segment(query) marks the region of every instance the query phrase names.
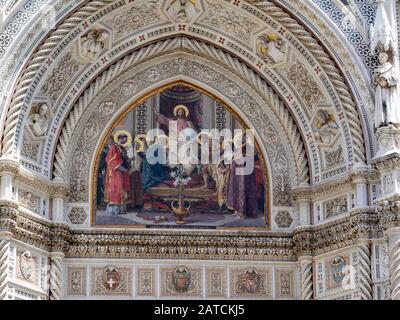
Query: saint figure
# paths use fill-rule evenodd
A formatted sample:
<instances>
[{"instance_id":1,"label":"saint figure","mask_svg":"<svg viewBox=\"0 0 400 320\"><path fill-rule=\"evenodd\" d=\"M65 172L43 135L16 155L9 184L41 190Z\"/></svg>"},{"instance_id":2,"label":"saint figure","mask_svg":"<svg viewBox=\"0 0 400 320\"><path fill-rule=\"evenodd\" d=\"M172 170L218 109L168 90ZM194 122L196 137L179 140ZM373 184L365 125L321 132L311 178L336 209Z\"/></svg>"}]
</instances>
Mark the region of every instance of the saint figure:
<instances>
[{"instance_id":1,"label":"saint figure","mask_svg":"<svg viewBox=\"0 0 400 320\"><path fill-rule=\"evenodd\" d=\"M34 136L38 137L45 136L47 133L50 123L48 115L49 106L45 103L43 103L38 106L37 110L38 111L34 113L29 117L28 124L29 127L32 131Z\"/></svg>"},{"instance_id":2,"label":"saint figure","mask_svg":"<svg viewBox=\"0 0 400 320\"><path fill-rule=\"evenodd\" d=\"M114 215L122 214L126 214L126 206L130 197L130 176L129 172L131 168L131 164L127 154L127 147L129 146L132 139L129 133L125 131L118 131L114 136L114 141L106 157L106 161L107 167L106 171L105 200L107 204L107 213Z\"/></svg>"},{"instance_id":3,"label":"saint figure","mask_svg":"<svg viewBox=\"0 0 400 320\"><path fill-rule=\"evenodd\" d=\"M245 148L243 148L242 152L238 151L230 167L228 175L228 179L226 187L226 203L229 209L234 210L236 215L242 217L249 217L253 218L257 217L257 198L256 173L254 169L249 175L238 174L238 169L246 167L247 158L251 156L254 157L254 154L246 155Z\"/></svg>"},{"instance_id":4,"label":"saint figure","mask_svg":"<svg viewBox=\"0 0 400 320\"><path fill-rule=\"evenodd\" d=\"M399 79L399 74L395 66L388 61L388 54L384 52L379 52L379 66L374 71L374 83L376 86L375 109L375 127L378 128L387 125L392 124L396 126L400 126L400 107L397 103L399 93L397 87Z\"/></svg>"}]
</instances>

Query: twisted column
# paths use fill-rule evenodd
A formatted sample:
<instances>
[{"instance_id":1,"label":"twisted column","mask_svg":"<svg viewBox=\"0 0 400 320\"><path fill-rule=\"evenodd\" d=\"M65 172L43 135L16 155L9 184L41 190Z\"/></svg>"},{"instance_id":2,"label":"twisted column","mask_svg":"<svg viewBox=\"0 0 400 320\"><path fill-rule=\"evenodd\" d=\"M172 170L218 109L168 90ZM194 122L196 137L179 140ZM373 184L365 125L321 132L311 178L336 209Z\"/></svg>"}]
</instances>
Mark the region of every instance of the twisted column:
<instances>
[{"instance_id":1,"label":"twisted column","mask_svg":"<svg viewBox=\"0 0 400 320\"><path fill-rule=\"evenodd\" d=\"M400 300L400 231L397 227L392 234L389 234L389 263L391 287L391 300Z\"/></svg>"},{"instance_id":2,"label":"twisted column","mask_svg":"<svg viewBox=\"0 0 400 320\"><path fill-rule=\"evenodd\" d=\"M50 286L49 299L52 300L61 300L62 298L62 265L64 257L64 255L62 254L55 254L51 256L50 261Z\"/></svg>"},{"instance_id":3,"label":"twisted column","mask_svg":"<svg viewBox=\"0 0 400 320\"><path fill-rule=\"evenodd\" d=\"M313 298L313 267L312 258L310 257L299 258L300 263L301 279L301 299L304 300L312 300Z\"/></svg>"},{"instance_id":4,"label":"twisted column","mask_svg":"<svg viewBox=\"0 0 400 320\"><path fill-rule=\"evenodd\" d=\"M359 245L359 269L358 267L359 275L359 280L360 296L362 300L372 300L372 287L371 264L371 252L369 243L366 242Z\"/></svg>"},{"instance_id":5,"label":"twisted column","mask_svg":"<svg viewBox=\"0 0 400 320\"><path fill-rule=\"evenodd\" d=\"M1 239L0 240L0 300L3 300L7 299L8 288L9 256L9 250L10 244L9 239L3 238Z\"/></svg>"}]
</instances>

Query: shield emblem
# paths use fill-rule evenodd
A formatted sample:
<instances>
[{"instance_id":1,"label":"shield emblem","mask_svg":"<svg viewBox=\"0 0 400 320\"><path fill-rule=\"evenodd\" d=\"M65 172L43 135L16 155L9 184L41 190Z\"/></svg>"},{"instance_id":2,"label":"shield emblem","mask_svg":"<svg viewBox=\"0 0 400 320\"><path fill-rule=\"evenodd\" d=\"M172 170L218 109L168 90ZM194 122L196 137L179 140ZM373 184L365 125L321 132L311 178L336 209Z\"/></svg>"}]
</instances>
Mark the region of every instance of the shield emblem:
<instances>
[{"instance_id":1,"label":"shield emblem","mask_svg":"<svg viewBox=\"0 0 400 320\"><path fill-rule=\"evenodd\" d=\"M103 286L108 290L112 291L118 288L120 284L121 278L121 273L113 266L109 266L104 269L103 274L102 281L103 279Z\"/></svg>"},{"instance_id":2,"label":"shield emblem","mask_svg":"<svg viewBox=\"0 0 400 320\"><path fill-rule=\"evenodd\" d=\"M186 267L179 267L175 269L173 274L172 275L173 284L177 292L187 292L189 288L191 277L191 275L189 271Z\"/></svg>"},{"instance_id":3,"label":"shield emblem","mask_svg":"<svg viewBox=\"0 0 400 320\"><path fill-rule=\"evenodd\" d=\"M246 272L241 276L241 280L242 288L246 291L250 293L256 293L260 285L260 277L258 273L254 270L249 269L249 270L244 271Z\"/></svg>"},{"instance_id":4,"label":"shield emblem","mask_svg":"<svg viewBox=\"0 0 400 320\"><path fill-rule=\"evenodd\" d=\"M20 258L20 271L23 277L28 280L32 277L32 265L33 259L31 253L28 251L27 251L23 253Z\"/></svg>"},{"instance_id":5,"label":"shield emblem","mask_svg":"<svg viewBox=\"0 0 400 320\"><path fill-rule=\"evenodd\" d=\"M345 266L346 266L346 261L340 256L336 257L335 257L332 263L331 268L332 275L333 279L336 283L341 283L345 275L343 271Z\"/></svg>"}]
</instances>

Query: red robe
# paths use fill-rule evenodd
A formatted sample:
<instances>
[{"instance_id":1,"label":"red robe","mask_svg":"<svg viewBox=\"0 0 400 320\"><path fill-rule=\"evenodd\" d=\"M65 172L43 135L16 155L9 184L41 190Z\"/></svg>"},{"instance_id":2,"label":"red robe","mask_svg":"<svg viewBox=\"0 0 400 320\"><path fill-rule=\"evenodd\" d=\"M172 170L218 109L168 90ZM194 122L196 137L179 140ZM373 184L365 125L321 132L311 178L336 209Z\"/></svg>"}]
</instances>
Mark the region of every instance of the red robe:
<instances>
[{"instance_id":1,"label":"red robe","mask_svg":"<svg viewBox=\"0 0 400 320\"><path fill-rule=\"evenodd\" d=\"M126 151L123 147L113 144L108 153L106 157L106 162L107 166L106 170L105 193L105 200L108 204L117 205L122 205L127 203L130 195L130 179L129 172L130 166L127 158ZM125 167L127 171L123 173L120 169L121 166Z\"/></svg>"}]
</instances>

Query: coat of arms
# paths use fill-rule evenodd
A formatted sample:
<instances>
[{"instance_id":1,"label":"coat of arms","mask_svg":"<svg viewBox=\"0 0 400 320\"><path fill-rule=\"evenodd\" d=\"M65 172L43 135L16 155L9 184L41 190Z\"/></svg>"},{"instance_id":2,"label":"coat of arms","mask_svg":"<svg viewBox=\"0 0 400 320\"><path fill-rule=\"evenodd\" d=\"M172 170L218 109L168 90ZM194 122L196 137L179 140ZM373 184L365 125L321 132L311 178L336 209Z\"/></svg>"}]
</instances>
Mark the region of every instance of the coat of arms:
<instances>
[{"instance_id":1,"label":"coat of arms","mask_svg":"<svg viewBox=\"0 0 400 320\"><path fill-rule=\"evenodd\" d=\"M102 276L102 283L104 287L108 290L112 291L118 288L120 284L121 280L121 273L113 266L109 266L104 269Z\"/></svg>"},{"instance_id":2,"label":"coat of arms","mask_svg":"<svg viewBox=\"0 0 400 320\"><path fill-rule=\"evenodd\" d=\"M261 275L257 273L257 271L253 269L247 269L243 274L239 276L238 288L239 290L238 291L249 293L257 293L263 287Z\"/></svg>"},{"instance_id":3,"label":"coat of arms","mask_svg":"<svg viewBox=\"0 0 400 320\"><path fill-rule=\"evenodd\" d=\"M346 267L346 261L340 256L334 258L331 266L331 270L333 279L335 282L336 283L341 283L345 275L344 270L345 265Z\"/></svg>"},{"instance_id":4,"label":"coat of arms","mask_svg":"<svg viewBox=\"0 0 400 320\"><path fill-rule=\"evenodd\" d=\"M189 288L191 279L191 274L187 268L180 266L182 267L177 267L174 271L172 275L172 279L174 287L177 292L187 292Z\"/></svg>"},{"instance_id":5,"label":"coat of arms","mask_svg":"<svg viewBox=\"0 0 400 320\"><path fill-rule=\"evenodd\" d=\"M33 259L31 253L28 251L27 251L20 255L20 270L21 274L25 279L29 280L32 276L33 267L32 265Z\"/></svg>"}]
</instances>

